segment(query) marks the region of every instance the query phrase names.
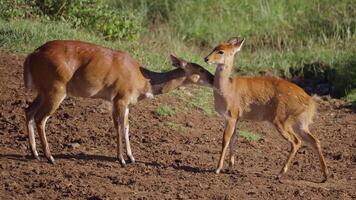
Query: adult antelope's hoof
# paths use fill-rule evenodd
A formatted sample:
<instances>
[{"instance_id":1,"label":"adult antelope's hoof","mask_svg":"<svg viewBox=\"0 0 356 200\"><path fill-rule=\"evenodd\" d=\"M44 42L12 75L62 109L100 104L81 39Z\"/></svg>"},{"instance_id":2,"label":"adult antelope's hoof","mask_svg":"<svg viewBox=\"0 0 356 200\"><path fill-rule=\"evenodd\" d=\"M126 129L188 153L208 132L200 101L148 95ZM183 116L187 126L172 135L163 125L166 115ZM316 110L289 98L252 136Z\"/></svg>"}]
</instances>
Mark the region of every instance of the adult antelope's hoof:
<instances>
[{"instance_id":1,"label":"adult antelope's hoof","mask_svg":"<svg viewBox=\"0 0 356 200\"><path fill-rule=\"evenodd\" d=\"M279 181L281 183L283 183L283 179L282 181L284 173L279 173L276 177L275 179Z\"/></svg>"},{"instance_id":2,"label":"adult antelope's hoof","mask_svg":"<svg viewBox=\"0 0 356 200\"><path fill-rule=\"evenodd\" d=\"M53 156L51 156L47 158L48 162L52 164L55 164L55 160L54 160Z\"/></svg>"},{"instance_id":3,"label":"adult antelope's hoof","mask_svg":"<svg viewBox=\"0 0 356 200\"><path fill-rule=\"evenodd\" d=\"M135 163L135 159L132 155L131 157L129 157L131 163Z\"/></svg>"},{"instance_id":4,"label":"adult antelope's hoof","mask_svg":"<svg viewBox=\"0 0 356 200\"><path fill-rule=\"evenodd\" d=\"M320 182L323 183L324 183L328 180L329 176L324 176L324 179Z\"/></svg>"},{"instance_id":5,"label":"adult antelope's hoof","mask_svg":"<svg viewBox=\"0 0 356 200\"><path fill-rule=\"evenodd\" d=\"M330 177L332 177L332 173L331 175L330 173L327 169L326 172L324 174L324 178L321 182L321 183L325 183L328 179Z\"/></svg>"},{"instance_id":6,"label":"adult antelope's hoof","mask_svg":"<svg viewBox=\"0 0 356 200\"><path fill-rule=\"evenodd\" d=\"M32 157L33 155L33 158L39 161L40 161L40 157L38 155L34 155L33 153Z\"/></svg>"},{"instance_id":7,"label":"adult antelope's hoof","mask_svg":"<svg viewBox=\"0 0 356 200\"><path fill-rule=\"evenodd\" d=\"M119 161L121 166L124 167L126 167L126 163L124 159L120 159Z\"/></svg>"},{"instance_id":8,"label":"adult antelope's hoof","mask_svg":"<svg viewBox=\"0 0 356 200\"><path fill-rule=\"evenodd\" d=\"M216 169L215 173L218 174L220 173L221 169Z\"/></svg>"},{"instance_id":9,"label":"adult antelope's hoof","mask_svg":"<svg viewBox=\"0 0 356 200\"><path fill-rule=\"evenodd\" d=\"M40 160L40 158L36 150L35 152L33 151L31 151L31 154L34 159L39 160Z\"/></svg>"}]
</instances>

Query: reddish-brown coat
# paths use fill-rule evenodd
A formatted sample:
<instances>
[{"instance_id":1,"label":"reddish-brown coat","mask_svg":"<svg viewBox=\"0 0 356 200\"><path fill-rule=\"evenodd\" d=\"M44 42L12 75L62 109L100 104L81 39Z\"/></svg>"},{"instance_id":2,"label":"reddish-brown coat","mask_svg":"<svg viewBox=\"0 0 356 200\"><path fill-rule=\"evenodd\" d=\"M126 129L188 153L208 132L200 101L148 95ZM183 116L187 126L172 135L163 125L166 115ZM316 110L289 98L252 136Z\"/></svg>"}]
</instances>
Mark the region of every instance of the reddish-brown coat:
<instances>
[{"instance_id":1,"label":"reddish-brown coat","mask_svg":"<svg viewBox=\"0 0 356 200\"><path fill-rule=\"evenodd\" d=\"M136 102L141 99L170 91L182 85L193 83L204 85L212 85L213 80L213 76L200 66L190 63L178 58L171 56L172 63L178 69L163 73L152 72L147 69L143 68L139 62L127 53L106 48L96 45L79 41L65 41L59 40L48 42L37 49L26 58L24 65L24 80L26 88L37 90L37 96L26 110L26 121L28 136L32 154L38 159L38 154L36 149L33 122L35 122L38 130L46 158L52 163L55 161L51 155L46 137L45 130L46 121L55 111L66 96L74 96L88 98L101 98L113 103L113 111L112 115L117 134L117 153L120 164L125 165L125 161L123 157L122 136L124 134L127 154L130 160L134 162L129 141L129 129L128 116L129 112L128 105ZM205 72L202 76L198 72Z\"/></svg>"},{"instance_id":2,"label":"reddish-brown coat","mask_svg":"<svg viewBox=\"0 0 356 200\"><path fill-rule=\"evenodd\" d=\"M328 176L328 172L324 158L322 154L319 140L315 138L315 136L310 133L309 128L316 110L316 103L314 98L305 93L305 91L298 86L285 80L273 77L266 76L254 77L243 77L239 76L231 77L232 68L235 54L240 50L244 42L242 38L231 38L228 42L219 44L205 59L206 63L218 65L215 73L214 86L214 103L216 111L225 117L226 123L223 140L222 151L216 172L219 173L222 168L227 148L230 144L230 165L234 165L234 147L236 140L236 135L235 124L239 118L260 121L270 121L275 125L280 134L292 144L292 150L289 157L282 170L280 176L287 171L291 162L301 145L301 141L308 143L318 153L324 175L324 181Z\"/></svg>"}]
</instances>

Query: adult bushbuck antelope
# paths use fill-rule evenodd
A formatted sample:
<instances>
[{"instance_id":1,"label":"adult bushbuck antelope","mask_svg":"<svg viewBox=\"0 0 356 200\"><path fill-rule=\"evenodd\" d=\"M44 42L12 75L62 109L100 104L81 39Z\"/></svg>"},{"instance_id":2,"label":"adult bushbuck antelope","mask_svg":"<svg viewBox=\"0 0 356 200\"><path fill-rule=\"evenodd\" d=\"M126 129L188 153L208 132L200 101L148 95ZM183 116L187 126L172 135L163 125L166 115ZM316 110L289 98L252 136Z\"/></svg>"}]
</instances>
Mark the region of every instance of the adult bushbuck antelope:
<instances>
[{"instance_id":1,"label":"adult bushbuck antelope","mask_svg":"<svg viewBox=\"0 0 356 200\"><path fill-rule=\"evenodd\" d=\"M256 77L242 77L240 76L230 77L233 67L234 55L239 52L245 40L236 36L225 43L218 44L213 50L204 60L209 64L217 64L214 82L214 102L215 110L224 117L226 121L222 145L222 151L216 172L219 173L223 167L224 159L229 145L230 149L230 155L229 162L230 166L234 166L234 148L237 138L235 127L238 119L246 119L260 121L269 121L273 123L281 135L291 143L292 148L288 158L278 177L280 178L288 169L293 158L300 147L303 141L310 145L318 154L320 160L325 182L328 176L328 170L322 152L320 142L309 130L309 126L312 122L313 117L316 111L316 103L314 98L305 93L301 88L296 85L285 80L266 76Z\"/></svg>"},{"instance_id":2,"label":"adult bushbuck antelope","mask_svg":"<svg viewBox=\"0 0 356 200\"><path fill-rule=\"evenodd\" d=\"M198 65L193 64L172 56L170 58L174 66L180 66L177 69L163 73L152 72L142 66L137 60L133 58L127 53L113 50L92 44L79 41L58 41L51 41L38 48L26 58L24 65L24 75L25 87L29 89L34 89L38 92L36 97L26 110L26 121L27 131L29 138L29 144L33 155L37 160L39 157L36 148L33 122L35 122L40 138L45 156L49 162L54 163L54 159L51 155L45 132L45 127L47 119L53 114L63 100L68 96L72 96L88 98L100 98L112 102L112 115L117 134L117 157L122 165L126 164L122 153L123 149L122 144L122 134L124 135L127 154L131 162L135 161L131 151L129 139L129 124L128 120L129 108L129 104L133 104L144 98L168 92L182 85L193 83L204 85L212 85L214 76L209 73L200 73L206 70Z\"/></svg>"}]
</instances>

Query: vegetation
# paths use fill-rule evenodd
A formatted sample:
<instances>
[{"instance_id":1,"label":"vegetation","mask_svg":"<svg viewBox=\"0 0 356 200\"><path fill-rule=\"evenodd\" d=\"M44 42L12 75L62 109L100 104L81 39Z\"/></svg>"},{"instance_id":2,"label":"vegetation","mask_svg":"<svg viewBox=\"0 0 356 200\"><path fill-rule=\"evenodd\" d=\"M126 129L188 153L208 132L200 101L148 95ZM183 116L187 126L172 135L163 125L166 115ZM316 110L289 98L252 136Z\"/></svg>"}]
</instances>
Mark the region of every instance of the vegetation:
<instances>
[{"instance_id":1,"label":"vegetation","mask_svg":"<svg viewBox=\"0 0 356 200\"><path fill-rule=\"evenodd\" d=\"M175 113L174 109L169 106L165 105L161 106L156 109L155 108L154 114L158 116L171 116L175 115Z\"/></svg>"},{"instance_id":2,"label":"vegetation","mask_svg":"<svg viewBox=\"0 0 356 200\"><path fill-rule=\"evenodd\" d=\"M180 124L179 124L172 122L165 122L164 125L165 126L171 129L179 132L184 133L187 131L187 128Z\"/></svg>"},{"instance_id":3,"label":"vegetation","mask_svg":"<svg viewBox=\"0 0 356 200\"><path fill-rule=\"evenodd\" d=\"M162 71L171 68L167 59L168 53L173 53L188 60L204 65L202 58L219 42L227 40L231 36L241 35L247 39L244 48L236 60L235 65L239 72L245 74L256 74L262 71L268 71L276 74L280 73L289 77L290 68L301 68L316 63L321 63L330 67L335 70L335 76L331 79L336 88L336 96L347 96L348 101L355 102L356 74L356 8L353 0L301 0L297 1L289 0L284 1L274 0L223 0L219 1L209 0L198 1L188 0L179 1L161 0L95 0L0 0L0 42L1 50L24 53L28 53L48 40L57 39L77 39L89 41L116 49L125 50L135 55L144 64L154 70ZM206 109L205 97L197 99L191 104ZM212 94L203 90L197 95ZM214 71L214 66L208 66L209 70Z\"/></svg>"},{"instance_id":4,"label":"vegetation","mask_svg":"<svg viewBox=\"0 0 356 200\"><path fill-rule=\"evenodd\" d=\"M249 132L245 131L238 131L238 133L240 136L246 140L251 141L258 141L260 138L260 136L254 133Z\"/></svg>"},{"instance_id":5,"label":"vegetation","mask_svg":"<svg viewBox=\"0 0 356 200\"><path fill-rule=\"evenodd\" d=\"M213 106L213 99L212 90L209 88L202 87L195 90L195 94L193 98L187 104L202 110L207 114L210 116L216 114L215 110Z\"/></svg>"}]
</instances>

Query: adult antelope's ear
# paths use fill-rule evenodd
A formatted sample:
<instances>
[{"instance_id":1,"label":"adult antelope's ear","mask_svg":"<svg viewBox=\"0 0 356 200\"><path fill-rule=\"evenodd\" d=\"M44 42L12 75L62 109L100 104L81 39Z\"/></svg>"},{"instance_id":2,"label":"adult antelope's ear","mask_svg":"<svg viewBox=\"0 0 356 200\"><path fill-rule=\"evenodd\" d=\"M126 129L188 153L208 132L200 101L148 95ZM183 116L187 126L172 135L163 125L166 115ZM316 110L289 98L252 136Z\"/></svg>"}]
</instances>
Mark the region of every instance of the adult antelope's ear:
<instances>
[{"instance_id":1,"label":"adult antelope's ear","mask_svg":"<svg viewBox=\"0 0 356 200\"><path fill-rule=\"evenodd\" d=\"M186 67L187 63L186 61L177 57L173 55L170 55L171 64L176 67L178 68L182 68L184 69Z\"/></svg>"},{"instance_id":2,"label":"adult antelope's ear","mask_svg":"<svg viewBox=\"0 0 356 200\"><path fill-rule=\"evenodd\" d=\"M244 43L245 39L240 37L234 37L230 39L229 38L228 43L234 46L236 51L236 52L240 51L242 46Z\"/></svg>"}]
</instances>

